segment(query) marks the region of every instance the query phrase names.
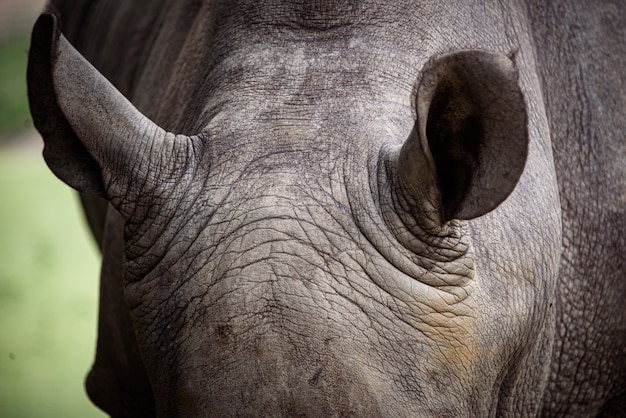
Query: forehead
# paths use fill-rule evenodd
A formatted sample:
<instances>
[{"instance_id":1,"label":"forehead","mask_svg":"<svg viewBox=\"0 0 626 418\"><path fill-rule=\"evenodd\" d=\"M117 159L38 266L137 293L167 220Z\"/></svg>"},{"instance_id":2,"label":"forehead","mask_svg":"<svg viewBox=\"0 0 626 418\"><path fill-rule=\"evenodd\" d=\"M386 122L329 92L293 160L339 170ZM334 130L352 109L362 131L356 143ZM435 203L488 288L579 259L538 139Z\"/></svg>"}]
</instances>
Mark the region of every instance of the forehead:
<instances>
[{"instance_id":1,"label":"forehead","mask_svg":"<svg viewBox=\"0 0 626 418\"><path fill-rule=\"evenodd\" d=\"M179 46L173 45L176 64L169 60L161 64L173 73L160 103L150 103L149 99L141 100L149 115L155 115L155 121L170 131L193 134L205 128L213 121L212 129L264 121L264 127L275 126L280 129L283 122L288 122L293 126L307 120L338 125L336 115L340 114L350 120L349 111L365 106L373 106L370 115L383 114L388 120L397 114L402 119L412 120L411 100L422 66L433 56L441 55L457 49L493 49L510 51L517 42L506 39L501 21L486 8L473 9L471 5L430 4L426 3L404 5L397 2L351 2L332 4L325 2L240 2L216 4L206 2L197 13L191 25L188 20L174 25L188 31L186 35L177 34L177 39L185 39ZM156 78L156 71L140 82L147 87L163 82ZM480 27L475 26L478 19L466 19L468 14L485 14ZM327 25L327 29L307 29L307 25ZM354 118L351 123L362 123L362 118ZM142 88L137 88L136 95L143 95ZM392 112L388 107L392 104L396 105Z\"/></svg>"}]
</instances>

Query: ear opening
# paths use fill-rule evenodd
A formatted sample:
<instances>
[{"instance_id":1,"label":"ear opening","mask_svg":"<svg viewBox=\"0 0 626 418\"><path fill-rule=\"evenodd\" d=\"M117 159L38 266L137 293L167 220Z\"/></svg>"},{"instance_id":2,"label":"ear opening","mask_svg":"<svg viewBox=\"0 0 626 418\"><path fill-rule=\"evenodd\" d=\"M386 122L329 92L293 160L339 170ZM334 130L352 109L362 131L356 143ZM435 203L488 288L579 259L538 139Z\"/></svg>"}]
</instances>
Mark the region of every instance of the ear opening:
<instances>
[{"instance_id":1,"label":"ear opening","mask_svg":"<svg viewBox=\"0 0 626 418\"><path fill-rule=\"evenodd\" d=\"M518 83L518 76L513 62L505 55L480 51L462 51L433 60L426 66L417 94L417 122L412 134L403 147L401 154L420 150L434 174L437 200L434 204L439 209L441 224L453 219L471 219L485 214L494 209L508 197L515 187L524 169L528 147L527 115L525 101ZM424 175L424 168L418 169L401 164L398 175L405 177ZM405 155L400 161L410 161ZM411 183L405 179L402 183Z\"/></svg>"},{"instance_id":2,"label":"ear opening","mask_svg":"<svg viewBox=\"0 0 626 418\"><path fill-rule=\"evenodd\" d=\"M474 173L479 170L481 149L484 145L484 126L481 116L482 111L478 105L474 103L469 92L463 90L463 85L456 80L444 80L439 82L434 93L428 114L426 129L426 136L428 143L428 147L434 160L437 173L438 184L441 195L442 213L444 219L450 219L458 212L472 184Z\"/></svg>"}]
</instances>

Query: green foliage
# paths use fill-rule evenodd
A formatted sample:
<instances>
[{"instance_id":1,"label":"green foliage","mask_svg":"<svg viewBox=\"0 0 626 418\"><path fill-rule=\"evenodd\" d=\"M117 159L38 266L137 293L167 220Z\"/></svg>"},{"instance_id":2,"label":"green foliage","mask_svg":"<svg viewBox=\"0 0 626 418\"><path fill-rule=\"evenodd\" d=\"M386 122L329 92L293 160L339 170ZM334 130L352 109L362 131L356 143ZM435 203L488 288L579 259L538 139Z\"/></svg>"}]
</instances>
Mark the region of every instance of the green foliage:
<instances>
[{"instance_id":1,"label":"green foliage","mask_svg":"<svg viewBox=\"0 0 626 418\"><path fill-rule=\"evenodd\" d=\"M76 195L50 173L37 151L21 149L12 151L2 150L0 157L0 417L90 417L104 416L88 400L83 387L83 381L93 359L97 319L98 263L95 247L86 231Z\"/></svg>"},{"instance_id":2,"label":"green foliage","mask_svg":"<svg viewBox=\"0 0 626 418\"><path fill-rule=\"evenodd\" d=\"M29 43L28 35L23 35L8 39L0 40L0 136L5 136L10 133L16 132L31 125L26 90L26 76L27 54Z\"/></svg>"}]
</instances>

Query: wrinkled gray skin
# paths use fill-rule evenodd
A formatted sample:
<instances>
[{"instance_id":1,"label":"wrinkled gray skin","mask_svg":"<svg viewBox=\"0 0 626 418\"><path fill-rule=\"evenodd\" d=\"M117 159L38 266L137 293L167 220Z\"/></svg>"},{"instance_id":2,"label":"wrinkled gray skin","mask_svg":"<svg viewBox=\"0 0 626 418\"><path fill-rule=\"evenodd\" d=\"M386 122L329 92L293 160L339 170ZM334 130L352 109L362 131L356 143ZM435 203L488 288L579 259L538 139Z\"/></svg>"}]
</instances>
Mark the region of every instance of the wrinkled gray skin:
<instances>
[{"instance_id":1,"label":"wrinkled gray skin","mask_svg":"<svg viewBox=\"0 0 626 418\"><path fill-rule=\"evenodd\" d=\"M106 198L84 197L88 216L103 253L99 338L95 364L86 382L91 400L113 416L450 416L623 416L626 412L626 221L626 149L623 126L626 119L626 8L619 2L580 7L554 1L545 4L442 2L307 2L113 1L55 1L57 20L44 16L34 29L29 66L29 93L35 122L46 142L45 159L58 176L78 190ZM68 39L99 71L93 70L63 38L55 39L57 21ZM131 101L127 102L102 78L102 74Z\"/></svg>"}]
</instances>

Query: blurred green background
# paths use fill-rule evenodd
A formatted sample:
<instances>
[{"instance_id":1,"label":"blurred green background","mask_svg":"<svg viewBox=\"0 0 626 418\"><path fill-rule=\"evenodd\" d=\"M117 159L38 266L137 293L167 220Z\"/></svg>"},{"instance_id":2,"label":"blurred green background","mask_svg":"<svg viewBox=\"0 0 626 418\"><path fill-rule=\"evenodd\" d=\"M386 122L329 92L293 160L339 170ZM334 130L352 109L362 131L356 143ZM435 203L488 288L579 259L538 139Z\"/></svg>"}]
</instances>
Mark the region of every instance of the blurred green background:
<instances>
[{"instance_id":1,"label":"blurred green background","mask_svg":"<svg viewBox=\"0 0 626 418\"><path fill-rule=\"evenodd\" d=\"M89 402L82 384L93 359L96 339L99 257L94 243L87 230L76 194L51 174L41 156L42 142L32 127L27 105L25 74L30 27L41 7L42 0L0 0L0 417L100 417L104 415Z\"/></svg>"}]
</instances>

